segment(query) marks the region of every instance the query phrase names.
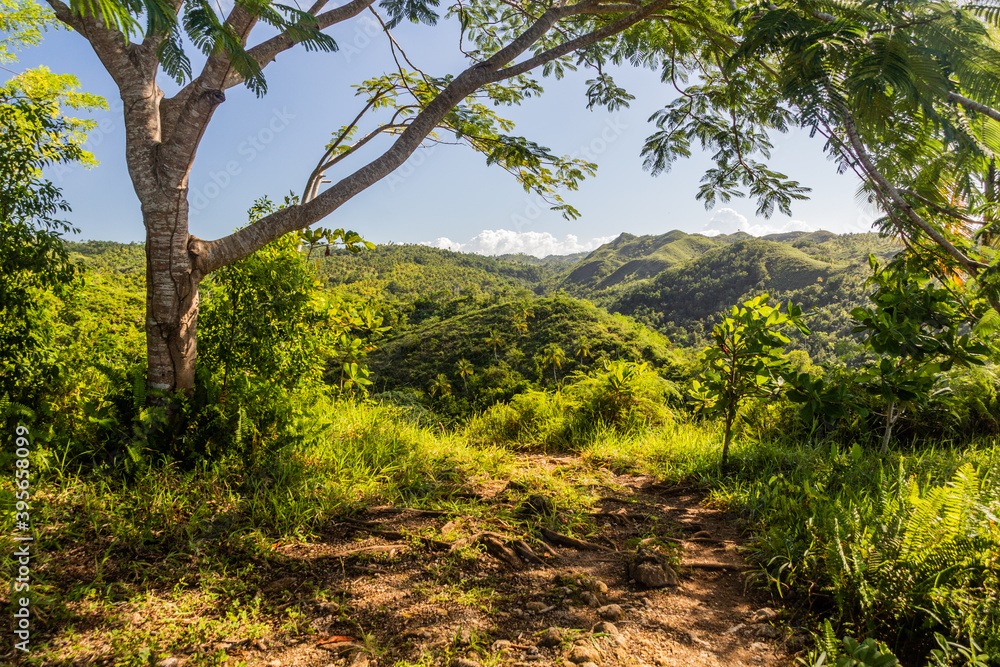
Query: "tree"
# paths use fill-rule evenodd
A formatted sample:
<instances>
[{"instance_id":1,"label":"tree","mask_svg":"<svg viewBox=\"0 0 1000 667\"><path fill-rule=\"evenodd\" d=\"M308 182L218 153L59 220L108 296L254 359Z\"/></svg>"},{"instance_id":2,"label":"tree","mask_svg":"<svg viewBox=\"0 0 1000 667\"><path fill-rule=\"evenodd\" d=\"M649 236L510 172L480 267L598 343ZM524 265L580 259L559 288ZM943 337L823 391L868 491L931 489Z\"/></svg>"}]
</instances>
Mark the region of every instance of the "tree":
<instances>
[{"instance_id":1,"label":"tree","mask_svg":"<svg viewBox=\"0 0 1000 667\"><path fill-rule=\"evenodd\" d=\"M456 363L456 367L463 382L465 394L468 394L468 388L467 379L475 373L474 368L470 361L463 358Z\"/></svg>"},{"instance_id":2,"label":"tree","mask_svg":"<svg viewBox=\"0 0 1000 667\"><path fill-rule=\"evenodd\" d=\"M687 153L693 139L715 150L716 166L708 172L700 196L709 204L742 195L741 185L754 194L771 189L780 207L806 192L770 174L753 156L769 156L771 134L795 124L826 139L825 149L842 172L853 171L862 181L861 194L885 213L876 226L902 239L930 272L943 280L956 273L975 278L995 309L1000 308L995 249L998 242L1000 180L995 157L1000 148L1000 45L995 36L1000 17L996 1L952 3L920 0L886 3L781 0L741 6L732 18L743 30L743 38L723 63L656 118L661 129L645 146L648 167L658 172ZM738 76L739 67L748 67L749 76Z\"/></svg>"},{"instance_id":3,"label":"tree","mask_svg":"<svg viewBox=\"0 0 1000 667\"><path fill-rule=\"evenodd\" d=\"M556 371L566 359L565 351L558 344L550 343L542 349L541 359L543 366L551 367L553 371L554 382L558 383L558 379Z\"/></svg>"},{"instance_id":4,"label":"tree","mask_svg":"<svg viewBox=\"0 0 1000 667\"><path fill-rule=\"evenodd\" d=\"M517 332L520 337L528 333L528 325L526 319L516 315L514 322L514 328Z\"/></svg>"},{"instance_id":5,"label":"tree","mask_svg":"<svg viewBox=\"0 0 1000 667\"><path fill-rule=\"evenodd\" d=\"M581 362L591 357L590 350L590 340L584 336L579 336L574 342L574 355L580 358Z\"/></svg>"},{"instance_id":6,"label":"tree","mask_svg":"<svg viewBox=\"0 0 1000 667\"><path fill-rule=\"evenodd\" d=\"M495 330L491 330L488 338L486 342L492 349L494 353L495 361L498 362L498 356L497 352L499 347L504 343L503 339Z\"/></svg>"},{"instance_id":7,"label":"tree","mask_svg":"<svg viewBox=\"0 0 1000 667\"><path fill-rule=\"evenodd\" d=\"M765 294L732 308L731 314L713 328L711 345L702 352L702 359L705 369L692 385L692 396L706 413L723 415L724 421L724 441L721 464L726 465L735 422L740 409L749 401L773 396L780 391L782 374L787 371L789 364L781 349L791 340L779 330L786 325L794 326L807 335L809 330L802 321L802 309L789 303L785 312L768 305L769 295Z\"/></svg>"},{"instance_id":8,"label":"tree","mask_svg":"<svg viewBox=\"0 0 1000 667\"><path fill-rule=\"evenodd\" d=\"M854 332L862 334L864 345L878 356L860 371L859 384L864 390L883 399L886 409L881 451L887 452L894 425L906 410L926 407L934 396L934 390L941 373L948 371L956 364L966 367L985 363L988 348L977 340L967 325L982 312L982 300L970 302L960 295L961 287L955 283L934 285L927 273L906 272L900 264L883 268L871 257L873 275L869 282L878 287L871 296L872 308L855 308L851 315L857 322Z\"/></svg>"},{"instance_id":9,"label":"tree","mask_svg":"<svg viewBox=\"0 0 1000 667\"><path fill-rule=\"evenodd\" d=\"M360 84L363 103L360 113L338 130L318 172L343 152L354 154L380 133L394 136L391 146L379 155L318 193L319 179L312 179L302 202L279 210L225 237L210 241L197 238L189 230L188 178L200 141L229 89L242 83L259 95L266 93L265 69L277 56L300 43L307 49L333 51L338 44L323 30L374 9L374 0L354 0L327 10L327 0L317 0L307 11L276 3L238 0L224 17L205 0L139 1L48 0L58 19L87 40L120 90L123 100L127 167L142 209L147 255L147 353L149 386L169 390L190 390L194 382L199 287L204 276L249 255L279 237L314 224L396 169L434 132L444 128L486 154L487 162L511 171L527 189L548 197L556 208L571 216L576 213L555 194L558 187L574 187L594 166L588 163L560 158L532 141L507 134L513 124L492 114L494 104L515 104L541 90L530 74L537 69L558 76L580 64L595 68L598 75L588 83L588 105L613 109L626 104L631 97L602 69L605 64L629 61L652 68L668 67L673 73L694 70L729 39L728 4L716 0L681 6L666 0L619 2L561 0L552 4L510 3L486 0L458 3L448 10L461 23L463 52L472 63L457 75L432 76L411 65L394 40L387 40L398 61L412 66ZM386 32L403 20L434 24L436 0L380 0ZM176 95L168 98L156 82L160 70L183 86ZM207 57L196 76L183 44L190 43ZM250 36L262 22L278 33L248 47ZM362 134L362 119L382 111L389 115Z\"/></svg>"},{"instance_id":10,"label":"tree","mask_svg":"<svg viewBox=\"0 0 1000 667\"><path fill-rule=\"evenodd\" d=\"M23 72L0 87L0 395L10 395L28 385L30 375L40 369L39 359L45 344L43 333L38 323L42 306L41 291L64 292L76 279L76 267L70 260L61 240L62 233L75 230L67 223L54 217L70 210L58 187L43 177L42 169L53 164L77 162L95 165L94 157L82 147L86 133L93 123L65 116L63 107L82 109L104 106L102 97L77 92L78 84L74 77L56 75L43 68ZM0 26L15 29L18 24L10 15L0 14ZM0 61L10 61L6 43L0 40ZM32 26L27 24L20 32L28 34L21 41L30 41Z\"/></svg>"},{"instance_id":11,"label":"tree","mask_svg":"<svg viewBox=\"0 0 1000 667\"><path fill-rule=\"evenodd\" d=\"M429 385L429 392L432 397L438 395L443 397L450 394L452 389L446 375L440 372Z\"/></svg>"}]
</instances>

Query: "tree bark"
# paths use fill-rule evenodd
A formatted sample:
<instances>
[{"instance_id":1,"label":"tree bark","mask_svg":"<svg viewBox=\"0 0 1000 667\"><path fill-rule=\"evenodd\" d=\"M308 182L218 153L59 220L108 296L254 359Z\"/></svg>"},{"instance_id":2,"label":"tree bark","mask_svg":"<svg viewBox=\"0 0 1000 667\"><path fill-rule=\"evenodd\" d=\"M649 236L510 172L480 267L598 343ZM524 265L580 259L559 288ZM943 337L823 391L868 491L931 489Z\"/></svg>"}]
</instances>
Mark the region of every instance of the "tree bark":
<instances>
[{"instance_id":1,"label":"tree bark","mask_svg":"<svg viewBox=\"0 0 1000 667\"><path fill-rule=\"evenodd\" d=\"M721 467L726 467L728 460L728 454L732 438L732 429L735 416L734 410L729 410L726 415L725 427L724 444L721 459Z\"/></svg>"},{"instance_id":2,"label":"tree bark","mask_svg":"<svg viewBox=\"0 0 1000 667\"><path fill-rule=\"evenodd\" d=\"M187 215L187 201L182 197L173 211L143 207L146 227L147 288L146 293L146 326L148 373L148 384L150 388L169 391L174 390L189 392L194 388L196 353L196 332L201 274L193 268L188 252Z\"/></svg>"}]
</instances>

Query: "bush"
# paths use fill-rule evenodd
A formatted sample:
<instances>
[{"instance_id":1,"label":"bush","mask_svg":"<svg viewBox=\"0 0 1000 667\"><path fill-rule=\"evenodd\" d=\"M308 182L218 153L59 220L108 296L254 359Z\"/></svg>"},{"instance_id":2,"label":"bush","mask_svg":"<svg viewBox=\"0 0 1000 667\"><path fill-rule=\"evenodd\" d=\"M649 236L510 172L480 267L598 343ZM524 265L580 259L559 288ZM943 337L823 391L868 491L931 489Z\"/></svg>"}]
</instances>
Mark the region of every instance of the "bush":
<instances>
[{"instance_id":1,"label":"bush","mask_svg":"<svg viewBox=\"0 0 1000 667\"><path fill-rule=\"evenodd\" d=\"M680 406L683 396L674 384L662 378L645 363L615 362L605 362L603 369L579 375L576 382L567 387L566 394L575 405L573 420L574 431L583 433L603 425L619 432L627 432L647 426L663 426L673 421L673 413L669 405Z\"/></svg>"},{"instance_id":2,"label":"bush","mask_svg":"<svg viewBox=\"0 0 1000 667\"><path fill-rule=\"evenodd\" d=\"M680 404L681 394L674 384L662 378L645 363L605 362L603 369L586 374L579 372L570 377L571 381L564 390L553 392L531 390L516 396L508 403L495 405L469 424L469 431L474 437L490 444L551 449L575 449L588 443L600 432L633 432L651 426L662 426L673 422L674 416L669 404Z\"/></svg>"}]
</instances>

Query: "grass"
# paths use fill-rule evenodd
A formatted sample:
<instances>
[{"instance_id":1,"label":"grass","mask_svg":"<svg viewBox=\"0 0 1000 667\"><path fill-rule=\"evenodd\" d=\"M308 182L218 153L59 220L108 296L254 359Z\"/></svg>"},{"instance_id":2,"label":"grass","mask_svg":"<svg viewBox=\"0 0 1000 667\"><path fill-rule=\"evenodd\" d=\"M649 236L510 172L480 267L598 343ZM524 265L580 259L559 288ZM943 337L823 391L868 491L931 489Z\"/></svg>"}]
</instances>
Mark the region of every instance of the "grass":
<instances>
[{"instance_id":1,"label":"grass","mask_svg":"<svg viewBox=\"0 0 1000 667\"><path fill-rule=\"evenodd\" d=\"M718 426L681 423L662 430L629 435L605 432L580 452L585 458L651 474L667 480L700 484L708 491L710 501L740 514L751 541L750 558L761 565L760 582L807 616L832 622L836 633L881 639L909 664L920 664L941 643L934 638L939 632L956 656L979 650L1000 660L1000 444L995 440L896 450L883 457L859 445L805 444L780 439L738 441L725 471L718 467L720 436Z\"/></svg>"},{"instance_id":2,"label":"grass","mask_svg":"<svg viewBox=\"0 0 1000 667\"><path fill-rule=\"evenodd\" d=\"M485 443L473 430L445 433L411 424L389 408L349 402L319 406L308 438L279 452L265 468L249 469L236 459L184 470L175 465L145 465L129 482L61 468L39 457L33 512L39 551L50 559L33 572L32 591L47 640L31 654L35 664L69 664L73 656L103 654L121 665L146 664L150 658L186 649L192 665L220 665L225 653L216 647L229 640L308 633L301 605L343 600L340 591L321 582L293 592L268 589L277 576L296 575L307 564L281 556L278 545L315 542L327 526L368 506L384 504L447 511L457 518L448 540L475 530L530 528L537 524L585 537L593 528L586 518L601 489L613 488L613 471L644 472L664 481L702 486L711 501L739 514L749 534L752 558L762 566L759 580L820 628L825 619L837 636L878 637L914 665L933 651L938 631L958 648L1000 654L1000 445L993 441L895 451L884 457L856 445L813 445L763 438L736 440L727 469L719 469L720 426L681 420L657 428L592 430L586 441L571 443L578 460L561 458L560 466L545 465L551 454L517 457L499 441ZM476 556L473 545L439 560L426 571L436 589L432 600L486 609L497 602L496 582L469 576L464 564ZM551 515L529 516L517 510L531 493L545 494L556 508ZM476 488L507 489L491 507L477 498ZM2 496L12 498L12 475L0 482ZM12 514L4 514L0 532L12 535ZM158 619L155 632L135 619Z\"/></svg>"}]
</instances>

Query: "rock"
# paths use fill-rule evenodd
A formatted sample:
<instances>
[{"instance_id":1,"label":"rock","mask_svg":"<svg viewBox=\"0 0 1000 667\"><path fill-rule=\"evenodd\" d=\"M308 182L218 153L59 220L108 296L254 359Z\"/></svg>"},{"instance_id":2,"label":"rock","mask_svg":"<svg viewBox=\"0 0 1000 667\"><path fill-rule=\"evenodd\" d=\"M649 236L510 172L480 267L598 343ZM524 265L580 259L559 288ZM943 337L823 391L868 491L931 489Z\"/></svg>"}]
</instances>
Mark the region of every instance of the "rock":
<instances>
[{"instance_id":1,"label":"rock","mask_svg":"<svg viewBox=\"0 0 1000 667\"><path fill-rule=\"evenodd\" d=\"M605 621L595 625L592 631L595 634L600 634L617 635L619 631L613 623Z\"/></svg>"},{"instance_id":2,"label":"rock","mask_svg":"<svg viewBox=\"0 0 1000 667\"><path fill-rule=\"evenodd\" d=\"M174 657L169 657L162 660L157 663L157 667L177 667L179 664L179 660Z\"/></svg>"},{"instance_id":3,"label":"rock","mask_svg":"<svg viewBox=\"0 0 1000 667\"><path fill-rule=\"evenodd\" d=\"M706 648L712 648L710 643L699 638L692 633L688 631L684 636L690 643L697 644Z\"/></svg>"},{"instance_id":4,"label":"rock","mask_svg":"<svg viewBox=\"0 0 1000 667\"><path fill-rule=\"evenodd\" d=\"M492 651L497 653L504 652L509 652L512 648L512 642L508 640L496 640L492 645Z\"/></svg>"},{"instance_id":5,"label":"rock","mask_svg":"<svg viewBox=\"0 0 1000 667\"><path fill-rule=\"evenodd\" d=\"M781 637L781 631L776 627L766 624L757 624L752 626L754 636L773 639Z\"/></svg>"},{"instance_id":6,"label":"rock","mask_svg":"<svg viewBox=\"0 0 1000 667\"><path fill-rule=\"evenodd\" d=\"M609 589L606 583L600 580L595 580L594 583L595 592L602 595L606 595Z\"/></svg>"},{"instance_id":7,"label":"rock","mask_svg":"<svg viewBox=\"0 0 1000 667\"><path fill-rule=\"evenodd\" d=\"M657 588L679 585L679 580L675 572L668 566L664 557L655 551L641 546L637 551L635 557L628 566L628 576L639 584L647 588Z\"/></svg>"},{"instance_id":8,"label":"rock","mask_svg":"<svg viewBox=\"0 0 1000 667\"><path fill-rule=\"evenodd\" d=\"M764 607L753 612L748 618L748 623L755 624L769 622L775 620L779 617L779 612L769 607Z\"/></svg>"},{"instance_id":9,"label":"rock","mask_svg":"<svg viewBox=\"0 0 1000 667\"><path fill-rule=\"evenodd\" d=\"M476 661L465 658L456 658L450 663L452 667L482 667L481 663Z\"/></svg>"},{"instance_id":10,"label":"rock","mask_svg":"<svg viewBox=\"0 0 1000 667\"><path fill-rule=\"evenodd\" d=\"M298 581L295 577L283 577L265 586L262 590L265 592L273 592L287 590L293 588Z\"/></svg>"},{"instance_id":11,"label":"rock","mask_svg":"<svg viewBox=\"0 0 1000 667\"><path fill-rule=\"evenodd\" d=\"M536 601L531 601L525 604L525 609L529 611L539 612L547 608L547 606L544 602Z\"/></svg>"},{"instance_id":12,"label":"rock","mask_svg":"<svg viewBox=\"0 0 1000 667\"><path fill-rule=\"evenodd\" d=\"M606 621L616 621L621 620L624 616L624 610L618 604L611 604L598 608L597 612L600 617Z\"/></svg>"},{"instance_id":13,"label":"rock","mask_svg":"<svg viewBox=\"0 0 1000 667\"><path fill-rule=\"evenodd\" d=\"M584 591L580 597L582 602L589 606L594 607L600 606L600 602L596 595L589 591Z\"/></svg>"},{"instance_id":14,"label":"rock","mask_svg":"<svg viewBox=\"0 0 1000 667\"><path fill-rule=\"evenodd\" d=\"M634 576L634 578L637 583L648 588L658 588L679 585L679 580L675 572L668 565L657 565L650 562L638 564Z\"/></svg>"},{"instance_id":15,"label":"rock","mask_svg":"<svg viewBox=\"0 0 1000 667\"><path fill-rule=\"evenodd\" d=\"M569 661L578 664L591 663L600 664L601 660L600 654L595 648L588 646L579 646L574 646L569 656Z\"/></svg>"},{"instance_id":16,"label":"rock","mask_svg":"<svg viewBox=\"0 0 1000 667\"><path fill-rule=\"evenodd\" d=\"M554 647L559 645L563 640L564 634L560 628L550 627L542 634L537 643L540 647Z\"/></svg>"},{"instance_id":17,"label":"rock","mask_svg":"<svg viewBox=\"0 0 1000 667\"><path fill-rule=\"evenodd\" d=\"M519 509L520 514L535 515L547 515L554 513L554 507L551 501L547 498L541 495L533 494L528 496Z\"/></svg>"}]
</instances>

